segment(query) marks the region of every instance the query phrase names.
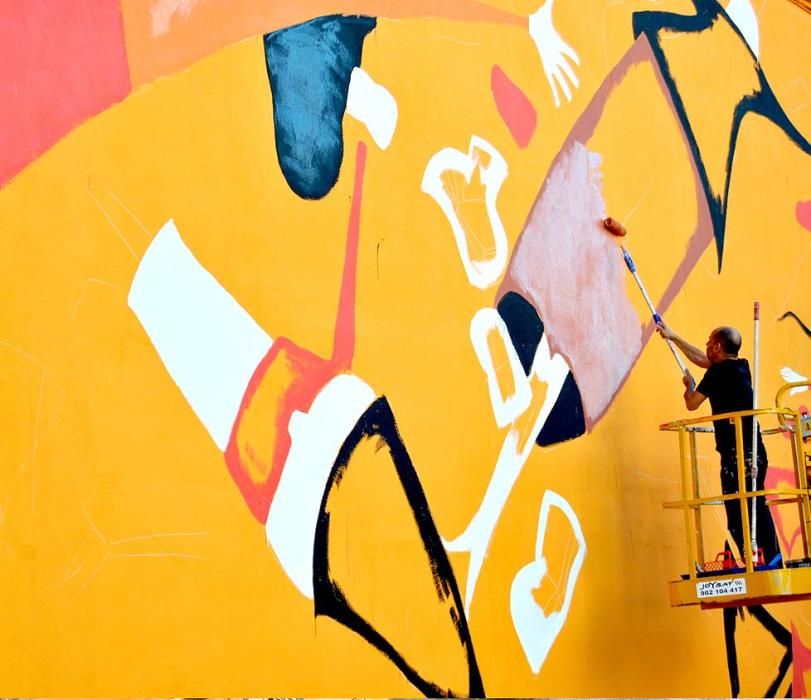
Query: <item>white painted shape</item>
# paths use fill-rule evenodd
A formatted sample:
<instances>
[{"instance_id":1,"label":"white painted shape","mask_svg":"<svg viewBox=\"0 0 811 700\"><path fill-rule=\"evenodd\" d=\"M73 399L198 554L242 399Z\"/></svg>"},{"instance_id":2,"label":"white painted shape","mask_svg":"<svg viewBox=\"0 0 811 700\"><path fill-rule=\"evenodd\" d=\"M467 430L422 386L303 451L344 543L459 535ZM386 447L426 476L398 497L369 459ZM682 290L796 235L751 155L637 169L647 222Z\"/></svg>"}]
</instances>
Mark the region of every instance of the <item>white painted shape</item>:
<instances>
[{"instance_id":1,"label":"white painted shape","mask_svg":"<svg viewBox=\"0 0 811 700\"><path fill-rule=\"evenodd\" d=\"M510 337L506 324L496 310L488 307L479 310L471 321L470 335L472 344L480 364L487 378L490 398L496 423L500 428L508 425L524 412L531 402L532 392L529 380L524 371ZM494 330L498 333L507 355L515 389L513 394L506 398L502 396L495 365L487 341L489 334Z\"/></svg>"},{"instance_id":2,"label":"white painted shape","mask_svg":"<svg viewBox=\"0 0 811 700\"><path fill-rule=\"evenodd\" d=\"M538 674L552 646L564 625L570 609L575 588L587 550L585 539L578 518L569 503L555 492L545 491L541 504L535 550L535 559L518 571L511 586L510 605L513 624L520 642L533 673ZM568 520L578 546L566 577L566 585L561 608L547 615L534 599L532 591L540 585L542 578L548 574L548 567L544 552L544 545L550 510L557 507Z\"/></svg>"},{"instance_id":3,"label":"white painted shape","mask_svg":"<svg viewBox=\"0 0 811 700\"><path fill-rule=\"evenodd\" d=\"M266 522L266 535L286 574L306 598L313 599L313 562L314 540L318 515L327 482L340 448L360 417L376 398L374 391L356 375L344 374L334 378L321 389L307 414L296 410L290 418L288 429L291 437L291 445Z\"/></svg>"},{"instance_id":4,"label":"white painted shape","mask_svg":"<svg viewBox=\"0 0 811 700\"><path fill-rule=\"evenodd\" d=\"M444 542L448 552L469 552L470 557L465 590L465 608L468 619L479 575L488 551L491 537L513 487L534 446L537 439L561 391L569 370L567 363L559 354L551 355L545 334L538 347L533 363L532 373L548 384L544 402L523 450L518 451L518 433L514 427L507 433L489 484L479 508L462 534L450 542Z\"/></svg>"},{"instance_id":5,"label":"white painted shape","mask_svg":"<svg viewBox=\"0 0 811 700\"><path fill-rule=\"evenodd\" d=\"M759 27L756 13L752 5L750 0L730 0L726 7L726 13L739 30L743 36L756 58L759 57Z\"/></svg>"},{"instance_id":6,"label":"white painted shape","mask_svg":"<svg viewBox=\"0 0 811 700\"><path fill-rule=\"evenodd\" d=\"M449 221L466 274L471 284L481 289L493 286L503 272L507 261L508 243L506 233L496 203L500 189L508 173L507 161L489 142L473 134L467 154L450 147L442 149L431 158L424 172L421 189L435 200ZM471 258L466 235L452 200L441 180L442 174L447 171L458 171L469 184L476 167L479 167L481 182L485 189L485 206L494 242L494 256L485 260L475 260ZM491 161L487 166L482 166L476 150L486 153Z\"/></svg>"},{"instance_id":7,"label":"white painted shape","mask_svg":"<svg viewBox=\"0 0 811 700\"><path fill-rule=\"evenodd\" d=\"M554 0L547 0L528 18L529 32L539 54L545 75L552 91L556 108L560 106L560 101L558 89L562 90L568 101L572 100L572 91L568 83L574 88L579 87L579 82L568 61L579 66L579 57L569 44L565 42L555 28L552 19L552 11Z\"/></svg>"},{"instance_id":8,"label":"white painted shape","mask_svg":"<svg viewBox=\"0 0 811 700\"><path fill-rule=\"evenodd\" d=\"M793 383L805 381L809 379L789 367L785 367L780 370L781 376L786 383ZM795 387L789 390L789 395L792 396L808 391L809 386L804 387Z\"/></svg>"},{"instance_id":9,"label":"white painted shape","mask_svg":"<svg viewBox=\"0 0 811 700\"><path fill-rule=\"evenodd\" d=\"M376 144L382 150L386 150L390 144L398 122L398 108L396 100L386 88L375 82L361 67L355 67L351 73L347 99L346 112L366 126Z\"/></svg>"},{"instance_id":10,"label":"white painted shape","mask_svg":"<svg viewBox=\"0 0 811 700\"><path fill-rule=\"evenodd\" d=\"M245 391L255 369L272 345L272 339L196 259L180 237L174 222L170 220L158 232L141 260L129 291L128 304L140 321L169 373L219 448L225 450Z\"/></svg>"}]
</instances>

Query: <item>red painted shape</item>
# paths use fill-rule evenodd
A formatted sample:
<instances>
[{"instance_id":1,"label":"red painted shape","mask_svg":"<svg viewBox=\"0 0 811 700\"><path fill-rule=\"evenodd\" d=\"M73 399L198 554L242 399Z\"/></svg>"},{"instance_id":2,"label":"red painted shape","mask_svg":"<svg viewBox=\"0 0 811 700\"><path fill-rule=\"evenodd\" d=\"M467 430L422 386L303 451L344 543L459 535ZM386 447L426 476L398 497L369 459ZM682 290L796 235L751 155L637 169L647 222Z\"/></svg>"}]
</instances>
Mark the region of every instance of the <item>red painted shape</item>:
<instances>
[{"instance_id":1,"label":"red painted shape","mask_svg":"<svg viewBox=\"0 0 811 700\"><path fill-rule=\"evenodd\" d=\"M793 546L796 541L800 536L800 526L796 527L790 536L786 531L783 519L783 512L781 508L776 507L771 509L772 516L777 534L781 543L781 548L785 558L790 557ZM770 465L767 470L765 482L765 488L770 489L775 489L780 487L785 484L787 488L796 488L796 482L795 475L792 469L784 468Z\"/></svg>"},{"instance_id":2,"label":"red painted shape","mask_svg":"<svg viewBox=\"0 0 811 700\"><path fill-rule=\"evenodd\" d=\"M517 144L523 148L529 144L537 125L537 114L530 100L520 88L511 81L499 66L494 65L491 72L491 87L498 111L504 121Z\"/></svg>"},{"instance_id":3,"label":"red painted shape","mask_svg":"<svg viewBox=\"0 0 811 700\"><path fill-rule=\"evenodd\" d=\"M13 0L0 5L0 143L0 185L3 184L77 125L128 95L130 91L130 79L124 39L123 23L118 0Z\"/></svg>"},{"instance_id":4,"label":"red painted shape","mask_svg":"<svg viewBox=\"0 0 811 700\"><path fill-rule=\"evenodd\" d=\"M793 667L792 690L792 696L795 698L801 698L808 697L804 676L806 672L811 671L811 649L804 644L794 623L792 621L792 663Z\"/></svg>"},{"instance_id":5,"label":"red painted shape","mask_svg":"<svg viewBox=\"0 0 811 700\"><path fill-rule=\"evenodd\" d=\"M308 412L319 392L335 376L350 369L354 353L355 339L355 312L357 261L360 226L360 215L367 148L362 141L357 146L354 190L348 225L344 267L335 326L332 358L326 360L282 337L277 338L254 372L244 395L224 454L227 467L253 515L262 523L266 522L291 446L288 424L294 411ZM240 454L240 442L250 452L250 436L240 436L241 421L274 361L285 361L291 364L295 377L285 389L272 418L276 436L272 455L257 455L249 452L251 460L270 462L267 478L261 482L254 481Z\"/></svg>"},{"instance_id":6,"label":"red painted shape","mask_svg":"<svg viewBox=\"0 0 811 700\"><path fill-rule=\"evenodd\" d=\"M226 465L252 513L260 522L265 523L291 446L291 439L288 427L290 419L294 411L308 412L315 398L324 385L338 373L331 363L296 345L286 338L277 338L269 351L257 367L244 394L225 454ZM287 386L275 412L268 418L274 422L275 438L272 454L258 455L251 452L250 435L240 435L241 422L271 365L281 356L295 367L296 378ZM251 459L270 462L267 478L260 482L254 481L240 455L240 442L250 451Z\"/></svg>"},{"instance_id":7,"label":"red painted shape","mask_svg":"<svg viewBox=\"0 0 811 700\"><path fill-rule=\"evenodd\" d=\"M804 202L798 202L796 206L795 212L797 220L800 224L810 231L811 231L811 200Z\"/></svg>"},{"instance_id":8,"label":"red painted shape","mask_svg":"<svg viewBox=\"0 0 811 700\"><path fill-rule=\"evenodd\" d=\"M357 265L360 223L360 216L367 149L363 142L359 142L356 151L355 182L348 227L342 283L335 326L332 361L344 370L350 368L354 353L355 337L355 308Z\"/></svg>"}]
</instances>

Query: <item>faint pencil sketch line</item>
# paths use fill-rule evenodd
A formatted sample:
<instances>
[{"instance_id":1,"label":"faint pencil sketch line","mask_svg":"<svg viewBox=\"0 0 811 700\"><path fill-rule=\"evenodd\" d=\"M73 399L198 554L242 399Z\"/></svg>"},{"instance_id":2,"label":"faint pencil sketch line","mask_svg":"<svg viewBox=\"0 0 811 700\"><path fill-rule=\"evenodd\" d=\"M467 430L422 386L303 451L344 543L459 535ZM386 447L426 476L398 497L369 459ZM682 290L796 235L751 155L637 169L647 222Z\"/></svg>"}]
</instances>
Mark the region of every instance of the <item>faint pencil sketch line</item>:
<instances>
[{"instance_id":1,"label":"faint pencil sketch line","mask_svg":"<svg viewBox=\"0 0 811 700\"><path fill-rule=\"evenodd\" d=\"M90 188L89 187L85 189L94 201L99 210L105 218L135 259L139 259L137 255L122 232L117 227L108 213L101 204Z\"/></svg>"}]
</instances>

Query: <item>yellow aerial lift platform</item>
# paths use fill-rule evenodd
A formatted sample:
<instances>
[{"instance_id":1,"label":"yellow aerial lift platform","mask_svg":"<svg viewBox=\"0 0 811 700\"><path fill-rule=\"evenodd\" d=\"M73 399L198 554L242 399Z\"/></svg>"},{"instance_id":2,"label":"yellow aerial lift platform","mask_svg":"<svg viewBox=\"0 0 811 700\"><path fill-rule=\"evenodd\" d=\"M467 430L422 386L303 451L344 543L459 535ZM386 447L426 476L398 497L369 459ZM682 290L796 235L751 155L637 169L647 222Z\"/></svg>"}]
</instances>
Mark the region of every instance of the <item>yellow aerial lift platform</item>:
<instances>
[{"instance_id":1,"label":"yellow aerial lift platform","mask_svg":"<svg viewBox=\"0 0 811 700\"><path fill-rule=\"evenodd\" d=\"M700 605L702 609L759 605L780 602L811 599L811 558L809 554L809 536L811 532L811 507L809 485L811 472L811 416L799 410L781 405L784 396L791 388L811 386L808 382L795 382L782 386L775 399L775 408L744 411L675 421L661 425L660 430L678 433L680 455L682 500L664 503L665 508L683 510L688 557L688 573L669 583L671 606ZM779 488L754 491L742 490L735 494L702 496L699 492L697 434L714 432L713 421L728 420L735 426L738 461L738 484L746 487L742 424L742 418L754 415L761 428L762 436L785 434L790 438L795 484L795 488ZM767 497L769 507L795 506L798 510L803 555L790 561L771 563L762 561L762 557L753 557L747 500L754 497ZM745 548L742 561L735 560L729 552L722 553L713 561L706 561L702 529L702 508L719 505L730 500L740 501Z\"/></svg>"}]
</instances>

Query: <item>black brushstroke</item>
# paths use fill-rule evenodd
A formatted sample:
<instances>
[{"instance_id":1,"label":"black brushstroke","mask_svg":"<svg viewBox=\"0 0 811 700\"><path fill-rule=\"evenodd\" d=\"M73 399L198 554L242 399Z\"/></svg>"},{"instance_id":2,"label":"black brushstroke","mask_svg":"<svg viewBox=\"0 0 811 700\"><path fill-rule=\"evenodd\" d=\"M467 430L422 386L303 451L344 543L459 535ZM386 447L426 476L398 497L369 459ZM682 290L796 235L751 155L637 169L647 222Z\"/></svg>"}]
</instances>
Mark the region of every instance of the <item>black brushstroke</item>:
<instances>
[{"instance_id":1,"label":"black brushstroke","mask_svg":"<svg viewBox=\"0 0 811 700\"><path fill-rule=\"evenodd\" d=\"M326 615L353 630L388 657L414 686L428 697L466 695L484 698L484 689L455 576L435 525L420 481L398 431L393 413L385 397L381 397L372 404L361 417L341 447L328 480L320 510L315 534L313 572L315 615ZM439 683L424 677L407 663L398 651L366 620L354 610L338 583L332 578L328 558L330 529L329 498L342 480L354 451L362 440L378 437L379 449L388 449L404 492L410 506L429 560L438 599L443 605L450 602L449 621L455 629L468 663L468 689L443 688Z\"/></svg>"},{"instance_id":2,"label":"black brushstroke","mask_svg":"<svg viewBox=\"0 0 811 700\"><path fill-rule=\"evenodd\" d=\"M518 293L510 291L502 297L497 306L497 310L507 327L510 338L526 375L530 375L536 351L544 332L544 325L537 312L530 302Z\"/></svg>"},{"instance_id":3,"label":"black brushstroke","mask_svg":"<svg viewBox=\"0 0 811 700\"><path fill-rule=\"evenodd\" d=\"M729 676L731 697L738 697L740 690L740 685L735 638L737 608L723 608L724 634L726 650L727 664Z\"/></svg>"},{"instance_id":4,"label":"black brushstroke","mask_svg":"<svg viewBox=\"0 0 811 700\"><path fill-rule=\"evenodd\" d=\"M765 76L756 56L752 52L739 29L730 19L721 5L715 0L693 0L696 15L682 15L670 12L642 11L633 13L633 29L635 38L642 34L646 35L659 66L690 148L709 207L717 251L719 273L722 265L731 171L740 127L743 117L750 112L766 117L782 130L791 141L807 154L811 155L811 145L792 123L778 102ZM661 34L668 32L697 33L712 27L718 21L726 21L737 35L752 58L752 62L760 86L751 94L743 95L734 109L725 172L724 192L716 192L711 183L677 84L672 74L661 43Z\"/></svg>"},{"instance_id":5,"label":"black brushstroke","mask_svg":"<svg viewBox=\"0 0 811 700\"><path fill-rule=\"evenodd\" d=\"M723 609L724 633L728 672L730 681L731 697L738 697L740 690L740 683L737 656L737 650L735 641L736 619L739 612L743 618L743 608L736 608L732 607ZM724 544L724 550L731 555L731 548L727 539Z\"/></svg>"},{"instance_id":6,"label":"black brushstroke","mask_svg":"<svg viewBox=\"0 0 811 700\"><path fill-rule=\"evenodd\" d=\"M586 432L586 426L582 400L577 384L572 373L568 372L560 393L536 441L539 446L548 446L579 437Z\"/></svg>"},{"instance_id":7,"label":"black brushstroke","mask_svg":"<svg viewBox=\"0 0 811 700\"><path fill-rule=\"evenodd\" d=\"M779 665L777 675L765 693L763 697L775 697L777 691L785 676L792 664L793 656L791 632L776 620L763 606L758 605L747 607L750 613L773 637L777 642L787 649Z\"/></svg>"},{"instance_id":8,"label":"black brushstroke","mask_svg":"<svg viewBox=\"0 0 811 700\"><path fill-rule=\"evenodd\" d=\"M789 317L793 318L800 326L804 333L811 339L811 330L793 311L789 310L779 317L777 321L781 321Z\"/></svg>"},{"instance_id":9,"label":"black brushstroke","mask_svg":"<svg viewBox=\"0 0 811 700\"><path fill-rule=\"evenodd\" d=\"M767 630L779 645L783 646L786 650L778 666L776 676L764 693L764 697L775 697L780 686L793 663L792 633L780 623L761 605L746 606L750 614L757 621ZM737 612L743 613L743 609L731 607L723 609L724 619L724 629L729 677L732 697L738 697L740 686L735 638L736 618Z\"/></svg>"},{"instance_id":10,"label":"black brushstroke","mask_svg":"<svg viewBox=\"0 0 811 700\"><path fill-rule=\"evenodd\" d=\"M781 660L776 677L765 693L764 697L776 697L777 692L787 673L793 662L793 655L791 649L788 649Z\"/></svg>"},{"instance_id":11,"label":"black brushstroke","mask_svg":"<svg viewBox=\"0 0 811 700\"><path fill-rule=\"evenodd\" d=\"M767 631L769 631L777 643L790 649L792 642L792 637L791 632L780 623L761 605L754 605L747 608L751 615L760 622Z\"/></svg>"},{"instance_id":12,"label":"black brushstroke","mask_svg":"<svg viewBox=\"0 0 811 700\"><path fill-rule=\"evenodd\" d=\"M503 296L497 306L497 311L505 323L511 340L526 375L530 375L536 352L544 333L544 324L533 305L518 293L511 291ZM539 446L548 446L579 437L586 432L585 417L581 394L571 370L567 375L560 393L536 441Z\"/></svg>"}]
</instances>

